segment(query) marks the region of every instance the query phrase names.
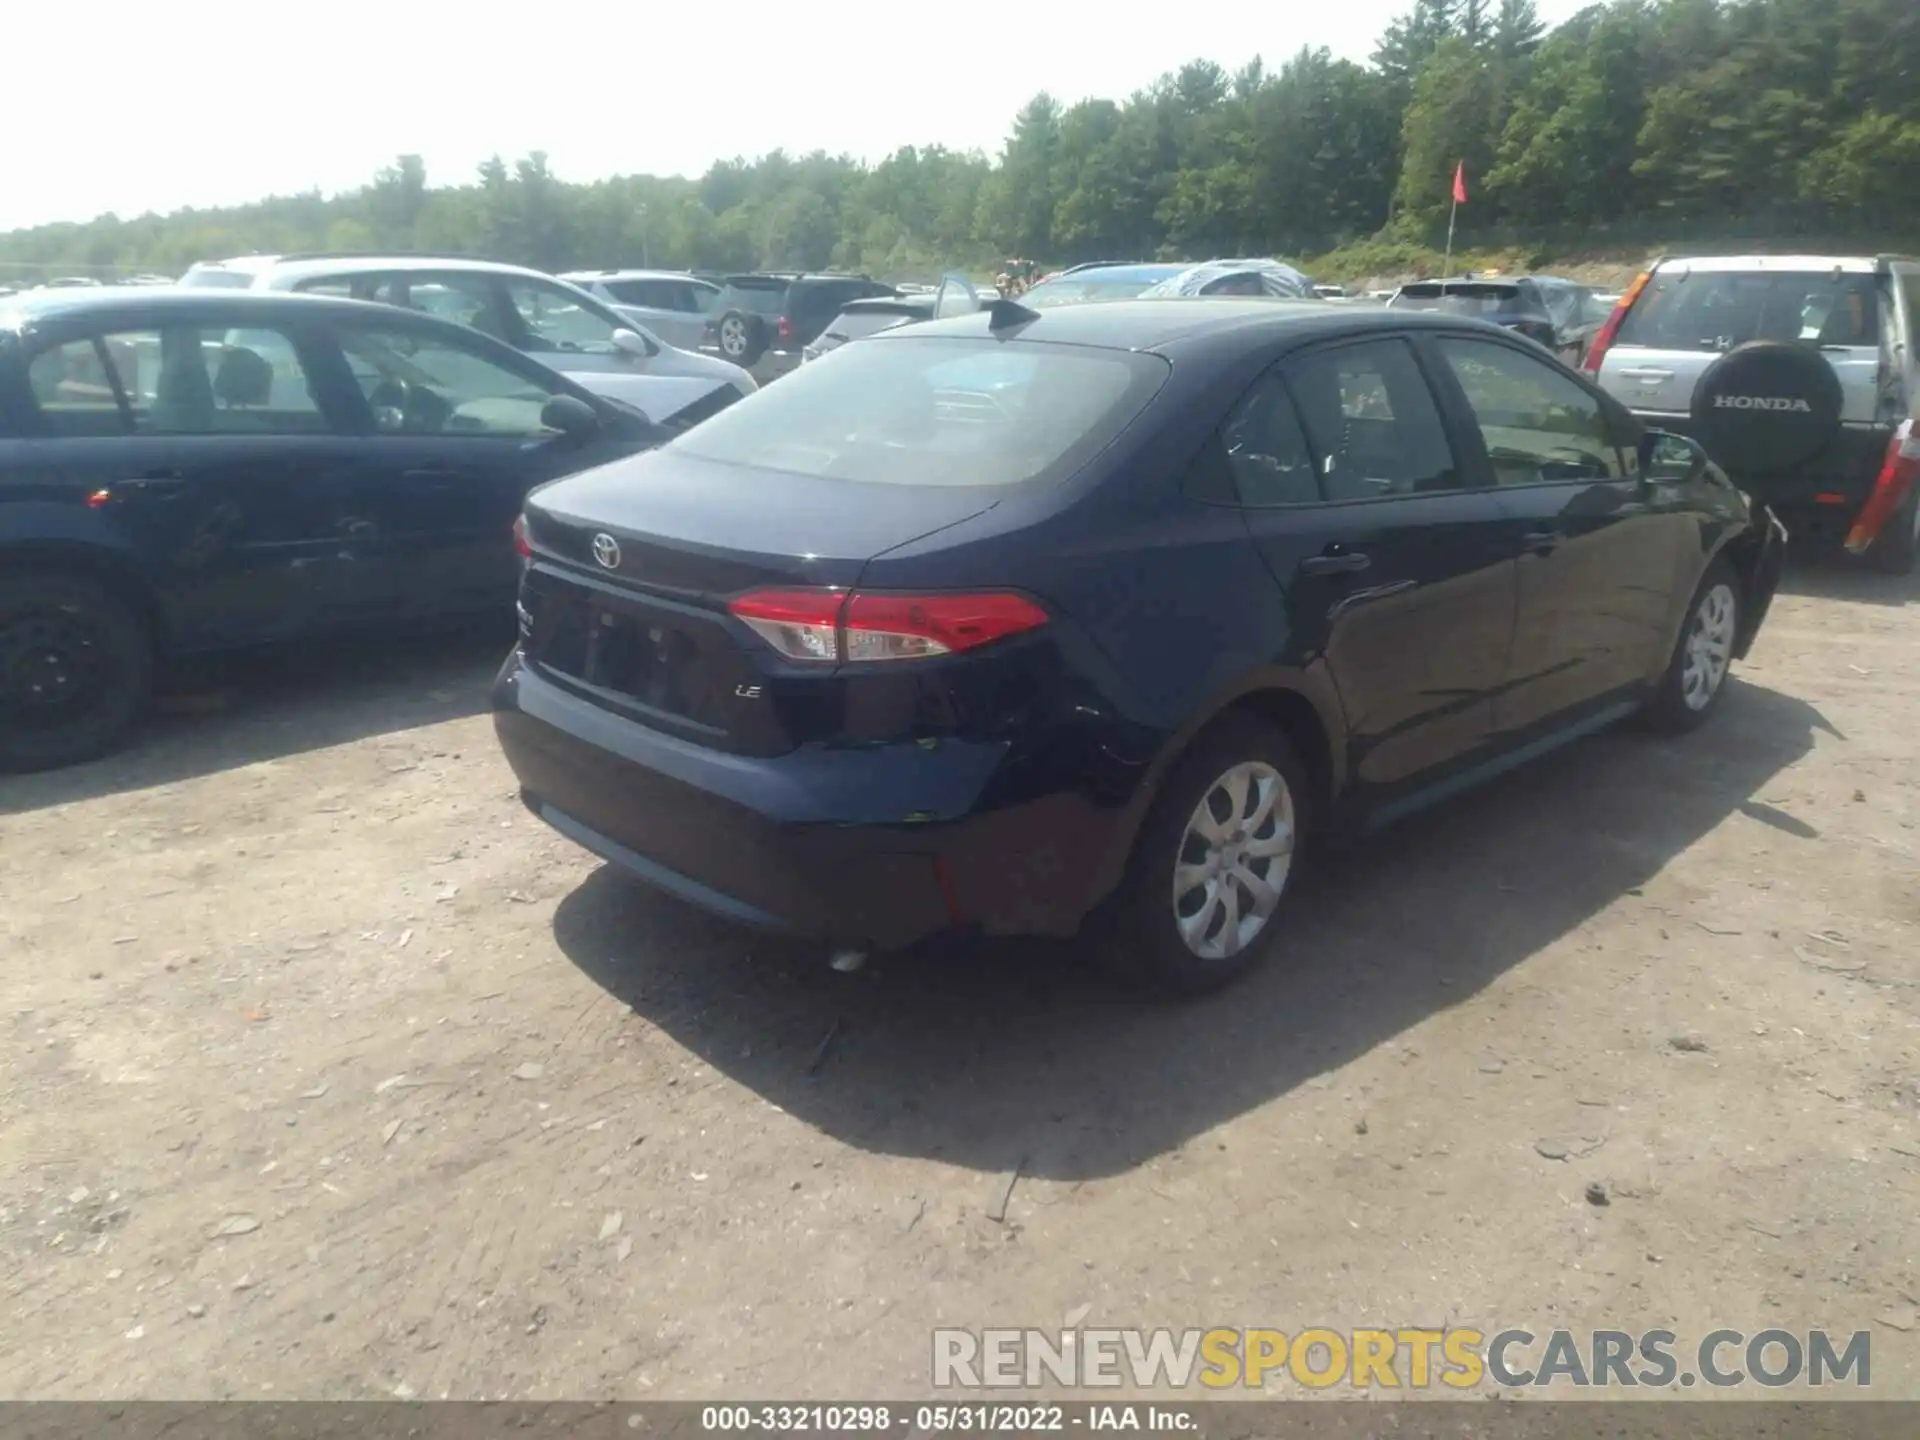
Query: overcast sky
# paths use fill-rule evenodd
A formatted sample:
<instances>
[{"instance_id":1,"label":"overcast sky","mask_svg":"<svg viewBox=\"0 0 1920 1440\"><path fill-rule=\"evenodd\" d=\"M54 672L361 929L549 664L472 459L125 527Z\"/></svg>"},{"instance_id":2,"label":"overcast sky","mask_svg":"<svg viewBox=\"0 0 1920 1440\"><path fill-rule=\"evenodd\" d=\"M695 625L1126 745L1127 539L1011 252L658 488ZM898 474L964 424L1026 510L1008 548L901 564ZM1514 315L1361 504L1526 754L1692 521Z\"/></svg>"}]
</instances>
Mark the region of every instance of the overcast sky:
<instances>
[{"instance_id":1,"label":"overcast sky","mask_svg":"<svg viewBox=\"0 0 1920 1440\"><path fill-rule=\"evenodd\" d=\"M909 142L997 152L1016 108L1044 88L1066 102L1090 96L1120 97L1198 55L1233 69L1258 53L1275 66L1304 43L1365 60L1384 25L1408 0L1353 0L1293 7L1270 0L1213 0L1191 12L1142 0L1043 0L1031 5L955 5L952 24L930 21L931 6L826 0L722 6L674 0L575 0L539 5L440 0L329 0L291 7L215 0L166 7L146 0L6 5L0 27L10 137L0 169L0 230L61 219L225 204L316 187L329 193L358 186L400 152L424 155L431 184L464 181L483 158L544 149L559 176L580 181L617 173L698 174L717 158L819 148L873 159ZM1542 18L1553 23L1583 8L1584 0L1537 0Z\"/></svg>"}]
</instances>

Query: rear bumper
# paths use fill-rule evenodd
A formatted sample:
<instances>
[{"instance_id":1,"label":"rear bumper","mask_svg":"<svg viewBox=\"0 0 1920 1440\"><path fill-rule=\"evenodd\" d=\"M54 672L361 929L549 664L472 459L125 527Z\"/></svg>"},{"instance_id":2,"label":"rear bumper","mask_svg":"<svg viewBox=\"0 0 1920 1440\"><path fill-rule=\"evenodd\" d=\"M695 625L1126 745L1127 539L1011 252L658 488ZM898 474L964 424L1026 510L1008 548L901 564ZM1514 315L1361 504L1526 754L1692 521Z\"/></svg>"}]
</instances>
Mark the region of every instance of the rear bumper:
<instances>
[{"instance_id":1,"label":"rear bumper","mask_svg":"<svg viewBox=\"0 0 1920 1440\"><path fill-rule=\"evenodd\" d=\"M769 760L695 746L606 711L542 678L514 653L496 679L493 698L496 733L529 808L565 836L661 890L731 921L777 932L887 948L902 947L946 929L975 925L992 933L1071 934L1091 907L1095 858L1105 855L1115 816L1069 794L1047 795L1005 808L978 809L1004 755L1003 746L951 742L838 750L806 748Z\"/></svg>"}]
</instances>

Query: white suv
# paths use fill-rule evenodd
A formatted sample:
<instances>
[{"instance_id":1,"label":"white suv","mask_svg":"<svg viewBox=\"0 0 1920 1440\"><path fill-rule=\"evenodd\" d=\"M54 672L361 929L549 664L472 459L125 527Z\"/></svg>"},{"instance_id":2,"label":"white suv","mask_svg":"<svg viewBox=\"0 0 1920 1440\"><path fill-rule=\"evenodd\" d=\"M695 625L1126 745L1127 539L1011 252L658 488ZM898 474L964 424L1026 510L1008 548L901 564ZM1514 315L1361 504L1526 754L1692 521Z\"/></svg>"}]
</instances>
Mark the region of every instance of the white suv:
<instances>
[{"instance_id":1,"label":"white suv","mask_svg":"<svg viewBox=\"0 0 1920 1440\"><path fill-rule=\"evenodd\" d=\"M746 370L721 359L674 346L576 286L529 268L465 258L347 254L245 256L193 265L181 279L182 285L256 288L334 295L405 306L466 324L527 353L595 391L635 405L656 421L689 421L688 413L716 410L758 388Z\"/></svg>"},{"instance_id":2,"label":"white suv","mask_svg":"<svg viewBox=\"0 0 1920 1440\"><path fill-rule=\"evenodd\" d=\"M1920 402L1920 261L1896 257L1749 255L1662 259L1630 287L1594 340L1584 363L1601 385L1650 426L1691 435L1752 496L1776 510L1798 539L1838 541L1879 569L1904 575L1920 560L1920 455L1909 417Z\"/></svg>"},{"instance_id":3,"label":"white suv","mask_svg":"<svg viewBox=\"0 0 1920 1440\"><path fill-rule=\"evenodd\" d=\"M718 284L683 272L644 270L569 271L559 277L593 295L619 313L681 349L698 350L704 340L709 315L722 290Z\"/></svg>"}]
</instances>

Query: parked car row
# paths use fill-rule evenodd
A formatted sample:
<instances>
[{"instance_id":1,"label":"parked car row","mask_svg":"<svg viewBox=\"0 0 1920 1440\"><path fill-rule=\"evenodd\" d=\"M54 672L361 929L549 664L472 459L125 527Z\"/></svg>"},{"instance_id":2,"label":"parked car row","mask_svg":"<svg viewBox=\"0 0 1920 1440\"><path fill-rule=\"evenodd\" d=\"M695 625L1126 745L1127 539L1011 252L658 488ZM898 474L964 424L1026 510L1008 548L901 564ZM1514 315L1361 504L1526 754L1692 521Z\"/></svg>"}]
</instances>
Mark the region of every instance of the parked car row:
<instances>
[{"instance_id":1,"label":"parked car row","mask_svg":"<svg viewBox=\"0 0 1920 1440\"><path fill-rule=\"evenodd\" d=\"M1277 944L1304 856L1335 835L1374 827L1631 713L1682 731L1711 715L1772 602L1790 515L1823 507L1847 518L1848 543L1892 568L1913 550L1920 441L1901 418L1920 391L1910 338L1920 265L1895 260L1666 261L1628 291L1571 368L1572 309L1537 277L1405 287L1383 308L1326 296L1273 261L1083 267L988 301L962 280L910 291L850 275L718 276L711 296L624 288L666 272L581 272L573 283L478 261L287 256L211 268L177 289L47 291L0 306L0 766L58 765L110 747L131 721L156 668L180 654L504 608L517 585L520 636L494 687L497 732L531 809L559 831L657 887L739 922L816 937L852 956L956 928L1065 935L1092 926L1120 968L1176 992L1224 984ZM797 371L769 388L722 381L726 404L651 408L616 385L700 377L636 365L640 300L691 304L715 337L787 347Z\"/></svg>"}]
</instances>

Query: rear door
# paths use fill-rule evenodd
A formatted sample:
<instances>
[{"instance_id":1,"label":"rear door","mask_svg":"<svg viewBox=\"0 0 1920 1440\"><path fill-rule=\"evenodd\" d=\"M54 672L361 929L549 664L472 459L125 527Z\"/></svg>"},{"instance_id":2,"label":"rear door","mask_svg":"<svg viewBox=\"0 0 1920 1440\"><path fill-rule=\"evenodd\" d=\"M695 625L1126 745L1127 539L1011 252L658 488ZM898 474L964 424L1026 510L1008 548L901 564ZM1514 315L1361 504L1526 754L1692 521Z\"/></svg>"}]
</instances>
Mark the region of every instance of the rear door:
<instances>
[{"instance_id":1,"label":"rear door","mask_svg":"<svg viewBox=\"0 0 1920 1440\"><path fill-rule=\"evenodd\" d=\"M664 278L613 278L599 282L602 289L616 301L622 314L640 322L667 343L681 349L696 349L704 332L706 318L696 305L692 288L688 283Z\"/></svg>"},{"instance_id":2,"label":"rear door","mask_svg":"<svg viewBox=\"0 0 1920 1440\"><path fill-rule=\"evenodd\" d=\"M149 563L168 608L176 648L187 650L253 644L362 622L383 613L387 578L371 522L373 498L364 484L355 440L341 432L333 399L319 383L311 341L299 331L277 327L238 329L171 322L64 338L31 354L27 369L41 431L56 467Z\"/></svg>"},{"instance_id":3,"label":"rear door","mask_svg":"<svg viewBox=\"0 0 1920 1440\"><path fill-rule=\"evenodd\" d=\"M1508 552L1518 558L1518 614L1511 655L1494 708L1495 729L1504 740L1563 718L1648 680L1664 650L1689 515L1675 491L1644 486L1619 443L1628 420L1558 366L1514 344L1465 334L1423 337L1422 344L1472 426L1466 467L1479 483L1490 483L1507 521Z\"/></svg>"},{"instance_id":4,"label":"rear door","mask_svg":"<svg viewBox=\"0 0 1920 1440\"><path fill-rule=\"evenodd\" d=\"M1352 775L1374 799L1467 755L1489 739L1493 696L1505 669L1515 612L1515 564L1501 512L1488 493L1469 491L1428 382L1407 339L1391 337L1317 347L1289 357L1261 380L1230 416L1222 436L1251 533L1290 603L1295 648L1325 653L1347 717Z\"/></svg>"},{"instance_id":5,"label":"rear door","mask_svg":"<svg viewBox=\"0 0 1920 1440\"><path fill-rule=\"evenodd\" d=\"M364 460L395 582L393 603L398 617L426 617L508 605L520 572L510 533L530 487L636 448L611 432L584 448L542 425L540 416L547 401L563 391L556 376L529 362L515 363L479 344L467 345L434 329L358 316L329 324L353 381Z\"/></svg>"}]
</instances>

